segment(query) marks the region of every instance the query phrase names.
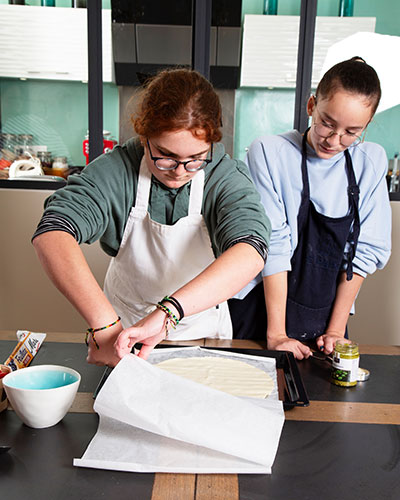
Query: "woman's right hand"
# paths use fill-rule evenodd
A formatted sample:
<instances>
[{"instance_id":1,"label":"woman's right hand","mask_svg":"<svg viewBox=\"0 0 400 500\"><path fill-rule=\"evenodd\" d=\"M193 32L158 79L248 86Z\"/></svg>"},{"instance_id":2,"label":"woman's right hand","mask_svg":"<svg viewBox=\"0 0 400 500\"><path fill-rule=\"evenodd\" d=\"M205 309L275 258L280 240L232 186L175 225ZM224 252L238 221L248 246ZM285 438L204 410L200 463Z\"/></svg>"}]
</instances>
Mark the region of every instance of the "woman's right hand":
<instances>
[{"instance_id":1,"label":"woman's right hand","mask_svg":"<svg viewBox=\"0 0 400 500\"><path fill-rule=\"evenodd\" d=\"M142 347L138 354L138 356L146 360L153 348L166 338L166 322L167 318L166 314L158 309L157 309L131 327L124 329L119 335L114 344L114 347L117 357L121 358L130 353L133 346L138 342L142 343Z\"/></svg>"},{"instance_id":2,"label":"woman's right hand","mask_svg":"<svg viewBox=\"0 0 400 500\"><path fill-rule=\"evenodd\" d=\"M293 353L296 359L300 360L308 358L312 354L310 348L299 341L295 339L290 338L285 335L281 335L273 338L268 337L267 343L268 345L268 349L274 350L285 351L289 351Z\"/></svg>"}]
</instances>

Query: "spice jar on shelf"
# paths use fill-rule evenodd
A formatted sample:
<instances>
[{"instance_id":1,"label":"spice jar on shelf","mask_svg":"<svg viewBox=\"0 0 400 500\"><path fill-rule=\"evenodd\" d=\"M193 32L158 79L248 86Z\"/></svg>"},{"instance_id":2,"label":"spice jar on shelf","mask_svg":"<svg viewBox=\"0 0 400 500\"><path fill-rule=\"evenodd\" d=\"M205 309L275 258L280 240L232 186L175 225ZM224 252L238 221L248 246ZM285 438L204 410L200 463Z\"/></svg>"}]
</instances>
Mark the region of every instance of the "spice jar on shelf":
<instances>
[{"instance_id":1,"label":"spice jar on shelf","mask_svg":"<svg viewBox=\"0 0 400 500\"><path fill-rule=\"evenodd\" d=\"M67 158L66 157L58 156L60 157L56 157L53 159L52 168L52 175L63 177L66 177L67 172L69 167L68 166Z\"/></svg>"}]
</instances>

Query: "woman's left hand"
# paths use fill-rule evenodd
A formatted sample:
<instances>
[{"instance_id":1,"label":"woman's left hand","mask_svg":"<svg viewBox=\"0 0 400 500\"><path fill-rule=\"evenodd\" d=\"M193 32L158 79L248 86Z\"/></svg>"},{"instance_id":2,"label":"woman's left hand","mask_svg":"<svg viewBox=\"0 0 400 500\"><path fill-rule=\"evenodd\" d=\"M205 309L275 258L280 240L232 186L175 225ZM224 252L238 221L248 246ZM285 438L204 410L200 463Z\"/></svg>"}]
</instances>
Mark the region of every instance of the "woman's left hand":
<instances>
[{"instance_id":1,"label":"woman's left hand","mask_svg":"<svg viewBox=\"0 0 400 500\"><path fill-rule=\"evenodd\" d=\"M344 338L344 334L337 331L331 331L327 330L325 334L321 336L316 339L316 343L318 347L318 349L328 355L333 352L335 345L336 341L339 340L345 343L351 342L349 340Z\"/></svg>"},{"instance_id":2,"label":"woman's left hand","mask_svg":"<svg viewBox=\"0 0 400 500\"><path fill-rule=\"evenodd\" d=\"M142 343L142 347L138 354L139 357L146 359L155 346L166 338L166 322L167 318L164 312L157 309L131 327L124 329L119 335L114 344L116 355L121 358L130 353L133 346L138 342Z\"/></svg>"},{"instance_id":3,"label":"woman's left hand","mask_svg":"<svg viewBox=\"0 0 400 500\"><path fill-rule=\"evenodd\" d=\"M118 336L122 329L120 321L116 325L103 331L99 331L95 336L97 342L95 343L89 334L88 341L88 348L87 363L94 364L101 366L107 365L113 367L118 363L120 359L116 355L114 347L114 344Z\"/></svg>"}]
</instances>

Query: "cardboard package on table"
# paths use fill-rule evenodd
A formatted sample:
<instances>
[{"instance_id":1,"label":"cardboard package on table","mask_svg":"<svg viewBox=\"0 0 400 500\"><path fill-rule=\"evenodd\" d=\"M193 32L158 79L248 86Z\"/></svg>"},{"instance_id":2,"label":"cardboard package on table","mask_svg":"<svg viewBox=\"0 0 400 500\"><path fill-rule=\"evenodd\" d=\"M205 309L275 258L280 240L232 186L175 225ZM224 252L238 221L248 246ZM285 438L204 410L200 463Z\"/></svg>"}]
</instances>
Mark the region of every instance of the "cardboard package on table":
<instances>
[{"instance_id":1,"label":"cardboard package on table","mask_svg":"<svg viewBox=\"0 0 400 500\"><path fill-rule=\"evenodd\" d=\"M11 372L11 368L5 365L0 364L0 413L7 408L8 404L8 402L5 391L3 385L3 379L5 375L2 375Z\"/></svg>"},{"instance_id":2,"label":"cardboard package on table","mask_svg":"<svg viewBox=\"0 0 400 500\"><path fill-rule=\"evenodd\" d=\"M11 371L24 368L29 365L41 346L46 336L46 333L37 333L24 330L18 330L16 334L18 341L16 346L10 355L6 360L4 364L0 364L0 413L8 407L8 402L2 381L5 375Z\"/></svg>"}]
</instances>

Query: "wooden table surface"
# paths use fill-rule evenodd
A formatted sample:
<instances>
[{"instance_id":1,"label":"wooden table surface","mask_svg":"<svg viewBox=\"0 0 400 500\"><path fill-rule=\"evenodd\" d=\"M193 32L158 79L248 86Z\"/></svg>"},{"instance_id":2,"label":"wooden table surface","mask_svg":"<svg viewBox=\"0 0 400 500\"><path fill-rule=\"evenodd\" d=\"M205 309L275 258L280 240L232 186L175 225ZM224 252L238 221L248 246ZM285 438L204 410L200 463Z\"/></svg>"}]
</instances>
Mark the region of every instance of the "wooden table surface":
<instances>
[{"instance_id":1,"label":"wooden table surface","mask_svg":"<svg viewBox=\"0 0 400 500\"><path fill-rule=\"evenodd\" d=\"M310 398L310 407L296 407L285 413L286 422L291 422L296 426L295 422L323 423L368 424L375 426L400 426L400 394L398 390L394 394L389 390L387 400L376 400L372 394L363 393L363 388L358 393L341 388L338 392L336 386L331 387L328 380L324 380L328 367L315 366L309 361L298 363L303 379L311 382L305 388L319 383L323 388L315 398ZM147 497L131 496L140 500L193 500L235 500L241 498L251 500L258 498L275 498L271 496L262 496L261 492L255 492L242 495L238 476L233 474L148 474L147 478L152 475L151 495ZM58 359L63 352L67 358L61 360L66 366L72 358L67 348L78 348L74 344L84 344L84 333L56 333L50 332L47 336L42 347L33 363L40 364L49 363L48 356L57 353ZM386 366L391 359L396 361L400 359L400 346L384 346L360 345L362 365L364 360ZM76 419L70 414L83 415L93 414L93 387L87 388L82 384L67 417ZM180 342L180 345L200 345L210 347L265 349L266 343L240 340L224 341L206 339L199 341ZM16 331L0 331L0 355L9 354L16 342ZM4 441L4 433L7 425L14 430L23 425L18 422L14 412L9 408L6 416L0 415L0 435ZM99 380L104 368L87 365L91 375L95 380ZM75 476L83 475L83 470L89 475L88 469L78 469L72 467L72 456L70 467L76 471ZM97 471L96 474L115 476L115 471ZM86 348L82 345L82 355L79 363L83 366ZM296 498L315 498L304 496L299 491ZM243 491L247 487L251 478L247 477ZM253 485L257 484L257 475L253 475ZM274 466L270 477L274 479ZM135 473L120 473L128 476ZM0 476L2 464L0 455ZM320 380L315 379L322 373ZM40 361L41 350L44 353ZM54 427L62 426L63 422ZM94 435L89 435L89 441Z\"/></svg>"}]
</instances>

